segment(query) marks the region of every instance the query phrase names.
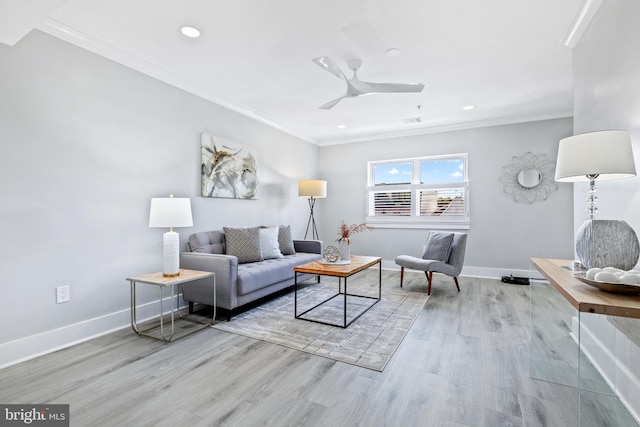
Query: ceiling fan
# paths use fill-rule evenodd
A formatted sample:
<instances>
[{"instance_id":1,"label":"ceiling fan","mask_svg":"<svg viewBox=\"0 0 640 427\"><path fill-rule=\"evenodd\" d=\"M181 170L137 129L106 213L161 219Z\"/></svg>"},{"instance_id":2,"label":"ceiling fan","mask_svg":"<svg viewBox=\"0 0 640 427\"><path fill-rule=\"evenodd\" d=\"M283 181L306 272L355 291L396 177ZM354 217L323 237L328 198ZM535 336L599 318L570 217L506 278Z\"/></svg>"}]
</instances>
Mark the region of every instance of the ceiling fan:
<instances>
[{"instance_id":1,"label":"ceiling fan","mask_svg":"<svg viewBox=\"0 0 640 427\"><path fill-rule=\"evenodd\" d=\"M326 103L319 107L319 109L330 109L336 105L339 101L345 98L353 98L368 94L383 93L398 93L421 92L425 85L421 83L375 83L362 81L357 78L357 71L362 64L362 59L352 59L347 62L348 67L353 71L353 76L350 80L345 76L337 65L328 57L317 57L312 59L315 63L332 74L343 80L347 85L347 92L342 96Z\"/></svg>"}]
</instances>

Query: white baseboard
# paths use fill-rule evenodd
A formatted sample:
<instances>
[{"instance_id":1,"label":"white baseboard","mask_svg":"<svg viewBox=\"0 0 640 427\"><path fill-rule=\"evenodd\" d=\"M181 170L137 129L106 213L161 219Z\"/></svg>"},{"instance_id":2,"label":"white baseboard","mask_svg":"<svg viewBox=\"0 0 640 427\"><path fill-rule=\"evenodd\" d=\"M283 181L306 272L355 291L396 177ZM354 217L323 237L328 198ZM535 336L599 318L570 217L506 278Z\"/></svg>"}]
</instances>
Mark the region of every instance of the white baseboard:
<instances>
[{"instance_id":1,"label":"white baseboard","mask_svg":"<svg viewBox=\"0 0 640 427\"><path fill-rule=\"evenodd\" d=\"M466 266L465 266L464 265L460 276L487 278L495 278L499 279L503 276L513 275L515 277L523 277L535 279L541 279L542 277L534 270L535 274L531 277L532 272L529 270L507 269ZM382 260L382 268L389 270L398 270L401 268L392 261L386 261Z\"/></svg>"},{"instance_id":2,"label":"white baseboard","mask_svg":"<svg viewBox=\"0 0 640 427\"><path fill-rule=\"evenodd\" d=\"M87 341L118 330L131 327L131 312L130 307L122 310L52 330L0 344L0 369L10 366L50 353ZM137 306L138 324L159 317L159 301L155 301ZM171 297L163 298L163 307L170 307Z\"/></svg>"}]
</instances>

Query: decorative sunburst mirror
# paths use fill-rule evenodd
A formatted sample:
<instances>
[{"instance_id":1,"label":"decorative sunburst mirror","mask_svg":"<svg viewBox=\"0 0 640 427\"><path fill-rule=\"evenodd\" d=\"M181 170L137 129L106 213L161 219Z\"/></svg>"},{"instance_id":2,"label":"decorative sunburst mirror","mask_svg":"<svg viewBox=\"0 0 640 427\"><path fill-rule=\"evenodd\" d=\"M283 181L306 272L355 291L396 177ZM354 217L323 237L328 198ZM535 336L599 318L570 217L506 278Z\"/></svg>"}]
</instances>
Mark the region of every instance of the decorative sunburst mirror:
<instances>
[{"instance_id":1,"label":"decorative sunburst mirror","mask_svg":"<svg viewBox=\"0 0 640 427\"><path fill-rule=\"evenodd\" d=\"M521 156L514 156L509 163L503 167L503 174L500 178L505 193L512 198L515 202L531 204L538 201L543 201L547 199L550 194L558 189L558 186L554 179L556 162L548 157L546 154L536 154L527 152Z\"/></svg>"}]
</instances>

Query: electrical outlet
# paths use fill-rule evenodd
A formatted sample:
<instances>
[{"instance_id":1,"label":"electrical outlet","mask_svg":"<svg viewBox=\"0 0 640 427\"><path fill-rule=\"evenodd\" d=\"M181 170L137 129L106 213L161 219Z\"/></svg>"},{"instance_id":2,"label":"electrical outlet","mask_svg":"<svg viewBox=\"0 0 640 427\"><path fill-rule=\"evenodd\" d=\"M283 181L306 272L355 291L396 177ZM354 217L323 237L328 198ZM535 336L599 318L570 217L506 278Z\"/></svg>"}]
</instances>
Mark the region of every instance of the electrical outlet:
<instances>
[{"instance_id":1,"label":"electrical outlet","mask_svg":"<svg viewBox=\"0 0 640 427\"><path fill-rule=\"evenodd\" d=\"M70 287L68 286L61 286L56 288L56 303L61 303L68 302L70 299Z\"/></svg>"}]
</instances>

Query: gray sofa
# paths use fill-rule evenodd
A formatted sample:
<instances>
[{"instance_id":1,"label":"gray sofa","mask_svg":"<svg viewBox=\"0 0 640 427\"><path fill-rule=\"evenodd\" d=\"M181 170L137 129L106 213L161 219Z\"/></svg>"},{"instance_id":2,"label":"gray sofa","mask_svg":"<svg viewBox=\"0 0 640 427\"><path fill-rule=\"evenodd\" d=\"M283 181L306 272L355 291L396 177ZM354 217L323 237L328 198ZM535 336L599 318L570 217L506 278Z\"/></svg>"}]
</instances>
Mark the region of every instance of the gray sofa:
<instances>
[{"instance_id":1,"label":"gray sofa","mask_svg":"<svg viewBox=\"0 0 640 427\"><path fill-rule=\"evenodd\" d=\"M321 259L323 252L323 242L316 240L290 240L290 250L280 258L257 260L253 262L243 262L242 257L227 254L227 243L223 229L192 234L186 246L186 251L180 254L180 268L214 272L216 284L216 304L218 308L225 309L228 321L235 309L294 285L294 266ZM211 305L213 300L213 291L210 279L196 281L181 285L185 301L189 302L189 310L193 313L194 303ZM304 281L316 276L305 274L298 274L298 282Z\"/></svg>"}]
</instances>

